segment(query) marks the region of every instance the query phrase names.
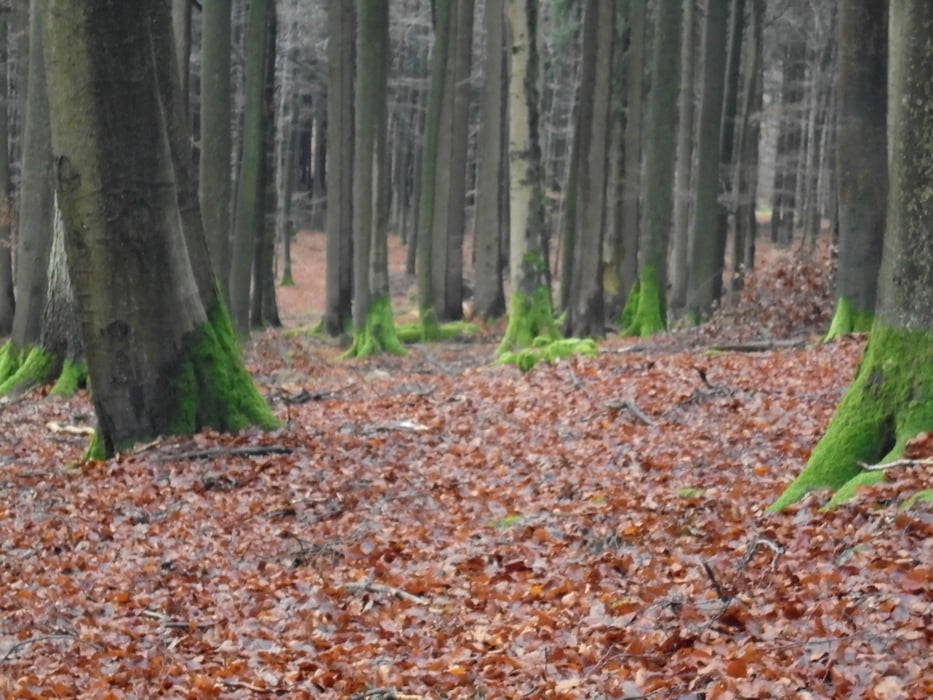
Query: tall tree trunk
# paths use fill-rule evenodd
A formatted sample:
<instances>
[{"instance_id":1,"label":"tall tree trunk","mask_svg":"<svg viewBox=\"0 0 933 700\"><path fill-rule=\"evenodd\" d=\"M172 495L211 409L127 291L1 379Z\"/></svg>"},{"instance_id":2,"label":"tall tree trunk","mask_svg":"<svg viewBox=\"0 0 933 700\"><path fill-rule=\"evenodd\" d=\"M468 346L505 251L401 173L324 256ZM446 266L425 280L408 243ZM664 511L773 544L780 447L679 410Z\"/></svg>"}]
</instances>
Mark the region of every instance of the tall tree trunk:
<instances>
[{"instance_id":1,"label":"tall tree trunk","mask_svg":"<svg viewBox=\"0 0 933 700\"><path fill-rule=\"evenodd\" d=\"M264 103L269 13L275 10L270 0L251 0L249 18L246 61L246 100L243 131L243 153L238 178L230 284L231 314L238 337L248 337L250 330L251 275L253 266L255 244L264 223L262 174L265 142L263 130Z\"/></svg>"},{"instance_id":2,"label":"tall tree trunk","mask_svg":"<svg viewBox=\"0 0 933 700\"><path fill-rule=\"evenodd\" d=\"M883 248L887 191L887 158L886 115L879 107L887 102L887 3L874 0L843 0L840 6L838 30L839 42L839 72L836 88L838 107L836 126L836 165L839 214L839 253L836 282L837 308L828 333L829 338L849 332L862 332L870 329L876 305L878 273Z\"/></svg>"},{"instance_id":3,"label":"tall tree trunk","mask_svg":"<svg viewBox=\"0 0 933 700\"><path fill-rule=\"evenodd\" d=\"M327 250L326 306L323 321L325 331L333 337L344 333L352 317L353 272L353 199L354 127L354 92L356 19L354 2L328 2L328 28L331 39L328 43L328 97L327 101L328 149L329 154L326 170L327 207L326 212Z\"/></svg>"},{"instance_id":4,"label":"tall tree trunk","mask_svg":"<svg viewBox=\"0 0 933 700\"><path fill-rule=\"evenodd\" d=\"M190 85L190 59L192 47L192 0L171 0L172 12L172 23L176 56L176 64L178 68L181 88L181 102L187 125L190 114L189 107Z\"/></svg>"},{"instance_id":5,"label":"tall tree trunk","mask_svg":"<svg viewBox=\"0 0 933 700\"><path fill-rule=\"evenodd\" d=\"M587 0L584 17L583 40L583 79L581 85L581 106L588 106L580 111L578 150L582 157L578 161L579 192L576 213L576 227L573 275L564 331L566 335L581 337L602 337L605 327L605 310L602 273L603 237L606 219L606 208L610 95L611 91L612 45L614 22L614 5L600 0Z\"/></svg>"},{"instance_id":6,"label":"tall tree trunk","mask_svg":"<svg viewBox=\"0 0 933 700\"><path fill-rule=\"evenodd\" d=\"M537 36L538 0L507 0L506 10L510 36L508 108L509 118L510 275L512 295L509 310L508 327L497 351L500 355L511 350L530 346L536 337L557 338L559 333L554 320L551 296L539 129L538 53Z\"/></svg>"},{"instance_id":7,"label":"tall tree trunk","mask_svg":"<svg viewBox=\"0 0 933 700\"><path fill-rule=\"evenodd\" d=\"M12 218L9 145L10 125L7 106L9 98L7 74L8 66L8 13L0 13L0 105L4 105L0 110L0 336L6 336L12 328L15 307L12 262L12 249L11 228Z\"/></svg>"},{"instance_id":8,"label":"tall tree trunk","mask_svg":"<svg viewBox=\"0 0 933 700\"><path fill-rule=\"evenodd\" d=\"M388 0L357 0L357 68L354 106L355 126L353 181L353 344L345 356L363 358L375 352L403 353L403 349L396 335L389 291L387 238L388 214L387 110L387 66L389 58Z\"/></svg>"},{"instance_id":9,"label":"tall tree trunk","mask_svg":"<svg viewBox=\"0 0 933 700\"><path fill-rule=\"evenodd\" d=\"M724 248L717 239L719 210L721 139L721 125L726 63L728 0L708 0L704 32L704 49L703 88L699 113L695 212L690 240L690 267L687 302L688 313L696 319L707 317L716 298L716 291L720 290L723 265L722 254Z\"/></svg>"},{"instance_id":10,"label":"tall tree trunk","mask_svg":"<svg viewBox=\"0 0 933 700\"><path fill-rule=\"evenodd\" d=\"M794 235L796 220L798 173L802 142L803 93L806 62L806 43L801 39L793 39L785 48L782 64L783 69L781 95L782 116L780 122L775 165L771 226L771 241L783 247L791 246Z\"/></svg>"},{"instance_id":11,"label":"tall tree trunk","mask_svg":"<svg viewBox=\"0 0 933 700\"><path fill-rule=\"evenodd\" d=\"M210 253L212 269L225 299L229 304L231 257L231 210L232 206L231 163L232 138L231 131L231 0L205 0L202 25L200 150L199 167L199 197L205 233Z\"/></svg>"},{"instance_id":12,"label":"tall tree trunk","mask_svg":"<svg viewBox=\"0 0 933 700\"><path fill-rule=\"evenodd\" d=\"M929 212L933 210L933 189L930 185L930 174L933 170L933 89L933 53L930 49L930 38L933 34L933 4L925 0L896 0L890 3L888 38L889 53L887 114L889 185L884 244L878 287L878 301L870 338L855 378L841 401L825 433L813 451L806 467L772 507L774 511L792 503L809 491L828 486L836 491L830 506L854 494L856 487L878 482L884 477L879 470L862 471L862 464L885 463L902 456L909 439L933 428L933 294L933 230L929 223ZM870 35L843 33L844 38L874 44ZM853 55L854 47L842 47L843 55Z\"/></svg>"},{"instance_id":13,"label":"tall tree trunk","mask_svg":"<svg viewBox=\"0 0 933 700\"><path fill-rule=\"evenodd\" d=\"M680 87L678 102L677 151L674 179L673 217L670 262L671 269L670 274L671 281L670 308L676 314L682 313L686 306L689 267L688 262L690 227L690 215L692 207L693 193L690 186L694 155L695 70L699 54L695 50L695 0L683 0L683 14Z\"/></svg>"},{"instance_id":14,"label":"tall tree trunk","mask_svg":"<svg viewBox=\"0 0 933 700\"><path fill-rule=\"evenodd\" d=\"M675 138L677 118L676 103L678 83L681 34L681 0L657 0L651 74L654 78L650 95L648 121L645 135L646 153L644 183L644 224L640 231L638 280L629 297L624 314L624 334L646 336L666 328L668 271L667 264L668 245L671 220L672 186L675 155ZM658 80L657 76L666 76L665 80Z\"/></svg>"},{"instance_id":15,"label":"tall tree trunk","mask_svg":"<svg viewBox=\"0 0 933 700\"><path fill-rule=\"evenodd\" d=\"M485 43L484 83L481 95L479 149L476 204L476 222L474 227L475 275L474 311L479 318L490 319L500 316L505 312L501 259L501 241L505 224L502 218L502 202L506 188L502 155L507 129L505 105L507 78L506 66L505 16L502 4L486 1L484 15Z\"/></svg>"},{"instance_id":16,"label":"tall tree trunk","mask_svg":"<svg viewBox=\"0 0 933 700\"><path fill-rule=\"evenodd\" d=\"M98 0L78 4L65 0L52 0L49 5L47 47L58 188L62 208L67 254L75 290L99 427L93 453L106 456L132 443L162 434L189 433L207 425L219 430L236 430L251 422L271 426L276 422L246 373L221 299L202 299L182 225L168 130L182 130L182 124L169 125L179 112L163 110L151 27L169 23L168 7L157 0L122 3Z\"/></svg>"},{"instance_id":17,"label":"tall tree trunk","mask_svg":"<svg viewBox=\"0 0 933 700\"><path fill-rule=\"evenodd\" d=\"M743 50L741 102L736 139L736 150L737 156L733 178L733 199L735 203L735 233L733 241L733 264L732 289L737 292L743 288L746 275L752 271L754 264L754 255L757 230L756 203L760 122L762 71L761 64L764 0L749 0L749 12L748 29Z\"/></svg>"}]
</instances>

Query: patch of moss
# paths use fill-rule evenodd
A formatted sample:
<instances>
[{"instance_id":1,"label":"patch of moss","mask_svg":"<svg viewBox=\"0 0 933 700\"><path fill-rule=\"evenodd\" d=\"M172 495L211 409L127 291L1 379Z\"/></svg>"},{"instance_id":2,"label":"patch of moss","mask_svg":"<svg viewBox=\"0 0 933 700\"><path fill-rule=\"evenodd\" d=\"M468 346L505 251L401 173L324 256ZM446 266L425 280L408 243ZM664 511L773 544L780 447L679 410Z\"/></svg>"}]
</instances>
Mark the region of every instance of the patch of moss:
<instances>
[{"instance_id":1,"label":"patch of moss","mask_svg":"<svg viewBox=\"0 0 933 700\"><path fill-rule=\"evenodd\" d=\"M509 312L509 319L506 332L496 351L496 357L498 358L509 352L515 352L533 346L540 337L547 343L561 338L558 326L554 317L549 288L541 285L530 297L517 291L512 294Z\"/></svg>"},{"instance_id":2,"label":"patch of moss","mask_svg":"<svg viewBox=\"0 0 933 700\"><path fill-rule=\"evenodd\" d=\"M623 311L622 335L645 337L666 329L666 304L663 292L658 283L656 269L652 266L647 266L640 272L638 280L631 293Z\"/></svg>"},{"instance_id":3,"label":"patch of moss","mask_svg":"<svg viewBox=\"0 0 933 700\"><path fill-rule=\"evenodd\" d=\"M594 356L598 353L594 339L565 338L554 340L540 337L535 339L532 347L517 351L503 353L497 360L497 364L514 364L523 372L530 371L538 362L543 361L551 363L576 355Z\"/></svg>"},{"instance_id":4,"label":"patch of moss","mask_svg":"<svg viewBox=\"0 0 933 700\"><path fill-rule=\"evenodd\" d=\"M906 442L918 433L933 429L933 332L884 328L876 322L855 379L841 401L823 437L814 449L806 467L769 509L772 513L794 503L810 491L825 487L837 491L828 507L835 506L853 494L857 486L877 482L881 477L880 472L863 472L858 463L871 464L890 461L902 456Z\"/></svg>"},{"instance_id":5,"label":"patch of moss","mask_svg":"<svg viewBox=\"0 0 933 700\"><path fill-rule=\"evenodd\" d=\"M32 347L21 359L17 368L5 379L0 384L0 395L23 390L35 385L45 383L58 370L59 358L42 348Z\"/></svg>"},{"instance_id":6,"label":"patch of moss","mask_svg":"<svg viewBox=\"0 0 933 700\"><path fill-rule=\"evenodd\" d=\"M285 287L292 287L296 284L293 277L289 274L290 275L284 275L280 281L280 286Z\"/></svg>"},{"instance_id":7,"label":"patch of moss","mask_svg":"<svg viewBox=\"0 0 933 700\"><path fill-rule=\"evenodd\" d=\"M355 333L352 345L341 357L362 359L372 354L381 352L399 355L405 355L405 350L397 336L389 297L383 296L377 298L371 303L365 319L363 328Z\"/></svg>"},{"instance_id":8,"label":"patch of moss","mask_svg":"<svg viewBox=\"0 0 933 700\"><path fill-rule=\"evenodd\" d=\"M435 340L450 340L468 337L477 333L478 329L476 325L465 321L455 321L437 325L437 335ZM422 322L414 322L400 325L396 327L396 334L400 341L405 344L428 342Z\"/></svg>"},{"instance_id":9,"label":"patch of moss","mask_svg":"<svg viewBox=\"0 0 933 700\"><path fill-rule=\"evenodd\" d=\"M57 380L50 391L50 395L59 396L70 396L74 395L80 385L86 381L87 377L87 368L86 363L82 362L77 363L66 359L63 363L61 371Z\"/></svg>"},{"instance_id":10,"label":"patch of moss","mask_svg":"<svg viewBox=\"0 0 933 700\"><path fill-rule=\"evenodd\" d=\"M829 329L823 340L825 342L850 333L870 332L875 315L871 312L859 312L854 310L850 301L847 297L840 297Z\"/></svg>"},{"instance_id":11,"label":"patch of moss","mask_svg":"<svg viewBox=\"0 0 933 700\"><path fill-rule=\"evenodd\" d=\"M12 341L7 341L0 350L0 383L4 383L16 373L28 353L28 350L19 348L13 345Z\"/></svg>"}]
</instances>

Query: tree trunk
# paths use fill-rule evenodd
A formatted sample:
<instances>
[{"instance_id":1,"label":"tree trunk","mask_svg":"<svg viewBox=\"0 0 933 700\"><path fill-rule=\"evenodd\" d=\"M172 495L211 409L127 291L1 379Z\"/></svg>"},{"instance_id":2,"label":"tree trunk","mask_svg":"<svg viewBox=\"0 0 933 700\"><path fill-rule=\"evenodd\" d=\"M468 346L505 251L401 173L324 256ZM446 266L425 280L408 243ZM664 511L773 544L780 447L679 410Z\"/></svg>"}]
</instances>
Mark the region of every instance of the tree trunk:
<instances>
[{"instance_id":1,"label":"tree trunk","mask_svg":"<svg viewBox=\"0 0 933 700\"><path fill-rule=\"evenodd\" d=\"M231 55L231 0L205 0L202 25L200 153L199 166L199 197L205 231L213 272L226 301L230 301L231 229L232 188L231 183L231 88L230 77Z\"/></svg>"},{"instance_id":2,"label":"tree trunk","mask_svg":"<svg viewBox=\"0 0 933 700\"><path fill-rule=\"evenodd\" d=\"M564 329L565 335L580 337L602 337L605 327L605 311L602 274L603 237L606 219L606 207L609 123L614 15L614 5L600 0L586 0L583 34L583 57L579 131L580 137L577 144L581 158L577 159L579 192L576 210L574 262L570 296Z\"/></svg>"},{"instance_id":3,"label":"tree trunk","mask_svg":"<svg viewBox=\"0 0 933 700\"><path fill-rule=\"evenodd\" d=\"M694 157L695 67L699 56L695 50L695 0L683 0L683 15L680 87L678 102L677 150L674 184L672 236L670 260L671 270L670 274L671 282L670 307L675 314L682 313L686 307L689 266L688 262L690 227L690 216L693 194L690 185Z\"/></svg>"},{"instance_id":4,"label":"tree trunk","mask_svg":"<svg viewBox=\"0 0 933 700\"><path fill-rule=\"evenodd\" d=\"M387 66L389 58L388 23L388 0L357 0L357 66L355 96L355 129L353 183L353 344L344 356L362 358L376 352L404 353L395 331L388 282L387 228L388 214L387 109Z\"/></svg>"},{"instance_id":5,"label":"tree trunk","mask_svg":"<svg viewBox=\"0 0 933 700\"><path fill-rule=\"evenodd\" d=\"M930 173L933 169L933 150L929 136L933 131L933 56L929 42L933 32L933 4L925 0L899 0L890 3L887 110L889 185L884 247L878 286L878 302L870 338L853 384L849 387L819 444L815 448L806 467L770 509L777 510L801 498L808 491L827 486L837 491L828 505L832 506L854 494L856 486L874 483L883 478L881 471L862 471L860 464L886 463L903 455L908 439L933 428L933 286L933 231L929 224L929 212L933 210L933 190L930 186ZM845 32L844 39L874 44L870 36ZM853 47L842 47L843 55L851 56Z\"/></svg>"},{"instance_id":6,"label":"tree trunk","mask_svg":"<svg viewBox=\"0 0 933 700\"><path fill-rule=\"evenodd\" d=\"M505 107L507 76L506 68L505 15L501 3L486 1L484 16L485 40L484 86L481 94L478 174L477 179L476 216L474 229L475 275L474 311L482 319L491 319L501 316L505 310L501 261L501 239L505 224L502 220L502 201L506 188L502 154L507 128Z\"/></svg>"},{"instance_id":7,"label":"tree trunk","mask_svg":"<svg viewBox=\"0 0 933 700\"><path fill-rule=\"evenodd\" d=\"M0 336L7 336L12 328L15 307L12 262L12 249L11 226L12 220L9 141L10 131L10 123L8 117L8 109L4 107L0 111ZM7 13L0 13L0 104L7 105L9 98L7 74L8 66L8 28Z\"/></svg>"},{"instance_id":8,"label":"tree trunk","mask_svg":"<svg viewBox=\"0 0 933 700\"><path fill-rule=\"evenodd\" d=\"M353 290L353 238L352 219L353 215L354 111L354 91L356 23L354 2L328 2L328 20L329 34L332 40L328 42L328 88L327 111L329 157L326 169L327 195L328 205L326 211L327 259L326 308L323 321L325 331L333 337L345 333L352 317L351 305Z\"/></svg>"},{"instance_id":9,"label":"tree trunk","mask_svg":"<svg viewBox=\"0 0 933 700\"><path fill-rule=\"evenodd\" d=\"M236 430L250 423L272 426L276 422L245 372L221 298L202 299L188 246L182 225L168 130L182 130L183 124L168 125L179 113L163 109L150 27L169 23L168 6L156 0L122 3L94 0L78 5L67 0L51 0L48 15L47 47L57 181L65 231L65 241L99 425L92 453L108 456L132 443L162 434L185 434L207 425L219 430Z\"/></svg>"},{"instance_id":10,"label":"tree trunk","mask_svg":"<svg viewBox=\"0 0 933 700\"><path fill-rule=\"evenodd\" d=\"M176 65L178 69L181 88L181 101L186 127L190 118L189 102L190 90L190 60L192 45L192 0L171 0L172 14L172 24L176 54Z\"/></svg>"},{"instance_id":11,"label":"tree trunk","mask_svg":"<svg viewBox=\"0 0 933 700\"><path fill-rule=\"evenodd\" d=\"M250 336L250 321L251 278L256 240L261 234L264 218L262 173L265 156L263 125L267 51L269 13L275 12L270 0L252 0L250 6L246 61L246 102L244 111L243 152L238 179L230 283L231 314L237 334L241 338Z\"/></svg>"},{"instance_id":12,"label":"tree trunk","mask_svg":"<svg viewBox=\"0 0 933 700\"><path fill-rule=\"evenodd\" d=\"M802 142L801 120L803 115L803 92L805 73L806 43L801 39L794 39L785 48L783 59L783 72L780 107L782 111L775 162L771 226L771 240L781 247L790 247L794 236L797 199L798 173Z\"/></svg>"},{"instance_id":13,"label":"tree trunk","mask_svg":"<svg viewBox=\"0 0 933 700\"><path fill-rule=\"evenodd\" d=\"M887 3L873 0L844 0L840 5L839 28L839 74L837 82L836 165L838 194L839 252L836 281L837 308L827 338L851 332L863 332L870 329L876 305L878 273L883 248L887 186L886 115L880 108L887 101Z\"/></svg>"},{"instance_id":14,"label":"tree trunk","mask_svg":"<svg viewBox=\"0 0 933 700\"><path fill-rule=\"evenodd\" d=\"M690 243L690 268L687 301L687 313L696 320L708 316L716 299L716 290L720 289L723 264L721 255L724 249L717 239L719 210L721 138L721 122L725 82L728 10L728 0L708 0L704 32L704 49L703 88L699 114L697 154L696 200Z\"/></svg>"},{"instance_id":15,"label":"tree trunk","mask_svg":"<svg viewBox=\"0 0 933 700\"><path fill-rule=\"evenodd\" d=\"M655 32L651 73L654 77L649 100L648 124L645 135L646 161L644 180L644 224L640 231L638 280L630 295L623 316L625 335L646 336L666 328L668 271L667 260L671 212L677 114L676 110L681 36L681 0L658 0L656 7ZM656 76L665 76L665 80L658 80Z\"/></svg>"},{"instance_id":16,"label":"tree trunk","mask_svg":"<svg viewBox=\"0 0 933 700\"><path fill-rule=\"evenodd\" d=\"M508 351L530 346L537 337L552 339L559 338L552 307L539 133L538 64L537 30L538 0L506 0L507 21L510 35L508 106L509 118L510 275L512 295L509 310L508 327L497 351L500 356Z\"/></svg>"}]
</instances>

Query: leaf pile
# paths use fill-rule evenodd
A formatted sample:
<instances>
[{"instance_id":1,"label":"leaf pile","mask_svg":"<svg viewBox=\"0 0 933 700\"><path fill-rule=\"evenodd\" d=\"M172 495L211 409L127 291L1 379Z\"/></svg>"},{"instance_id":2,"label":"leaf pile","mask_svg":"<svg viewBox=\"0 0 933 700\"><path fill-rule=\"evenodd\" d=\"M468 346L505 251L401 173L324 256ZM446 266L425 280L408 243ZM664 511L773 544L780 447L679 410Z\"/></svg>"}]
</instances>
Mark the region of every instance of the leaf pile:
<instances>
[{"instance_id":1,"label":"leaf pile","mask_svg":"<svg viewBox=\"0 0 933 700\"><path fill-rule=\"evenodd\" d=\"M904 497L930 483L927 467L891 469L892 481L837 512L819 512L823 493L778 516L762 513L804 463L854 370L862 341L753 354L628 352L620 342L607 342L598 356L542 365L524 376L515 367L490 365L491 345L415 349L409 357L337 363L336 350L307 339L268 334L254 344L252 367L286 425L279 433L175 439L112 460L68 468L81 454L84 437L46 432L46 423L85 424L91 420L87 399L24 401L0 411L5 446L0 462L0 695L7 697L437 698L810 697L924 698L933 695L929 650L933 635L933 509L928 502L900 509Z\"/></svg>"}]
</instances>

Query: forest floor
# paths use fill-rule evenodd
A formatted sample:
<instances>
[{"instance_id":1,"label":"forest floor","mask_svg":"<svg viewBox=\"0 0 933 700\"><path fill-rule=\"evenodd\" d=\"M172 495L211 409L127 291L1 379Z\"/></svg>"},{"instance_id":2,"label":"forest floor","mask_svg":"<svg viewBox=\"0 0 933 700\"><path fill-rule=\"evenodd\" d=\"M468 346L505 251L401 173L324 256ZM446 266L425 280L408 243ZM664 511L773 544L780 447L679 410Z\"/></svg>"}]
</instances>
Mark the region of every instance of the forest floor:
<instances>
[{"instance_id":1,"label":"forest floor","mask_svg":"<svg viewBox=\"0 0 933 700\"><path fill-rule=\"evenodd\" d=\"M736 304L700 328L671 332L646 341L614 337L600 343L599 356L539 366L527 374L491 363L496 328L469 342L412 347L407 356L342 362L336 343L304 333L258 332L246 350L247 364L284 425L276 431L166 439L106 461L78 464L94 415L88 397L49 398L42 389L0 404L0 694L5 698L469 698L925 698L933 696L933 505L902 506L907 495L930 484L928 467L890 469L888 482L834 512L819 511L828 493L816 493L779 515L764 511L805 463L856 368L865 337L819 343L831 314L830 262L772 250ZM296 244L296 288L281 290L281 313L291 328L315 323L323 306L323 236L302 233ZM396 308L410 298L403 275L397 278Z\"/></svg>"}]
</instances>

